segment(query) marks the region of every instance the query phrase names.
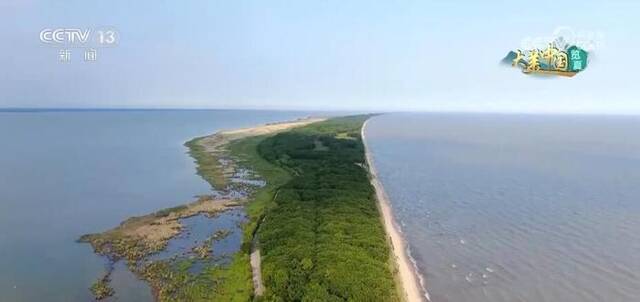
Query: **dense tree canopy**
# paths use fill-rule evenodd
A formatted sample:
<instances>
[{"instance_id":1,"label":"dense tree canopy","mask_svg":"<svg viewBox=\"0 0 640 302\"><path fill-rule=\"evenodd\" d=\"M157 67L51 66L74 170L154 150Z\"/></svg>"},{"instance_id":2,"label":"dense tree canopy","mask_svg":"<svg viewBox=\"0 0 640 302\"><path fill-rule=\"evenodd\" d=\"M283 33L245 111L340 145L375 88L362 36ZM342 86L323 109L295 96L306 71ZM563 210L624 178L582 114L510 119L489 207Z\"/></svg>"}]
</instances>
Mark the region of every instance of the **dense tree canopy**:
<instances>
[{"instance_id":1,"label":"dense tree canopy","mask_svg":"<svg viewBox=\"0 0 640 302\"><path fill-rule=\"evenodd\" d=\"M395 285L389 263L389 251L376 203L374 190L369 181L363 145L360 134L361 126L368 116L356 116L332 119L275 135L264 140L258 146L258 153L268 161L285 169L293 176L291 180L279 188L274 199L275 206L268 209L258 232L263 257L262 272L267 291L265 299L275 301L398 301Z\"/></svg>"}]
</instances>

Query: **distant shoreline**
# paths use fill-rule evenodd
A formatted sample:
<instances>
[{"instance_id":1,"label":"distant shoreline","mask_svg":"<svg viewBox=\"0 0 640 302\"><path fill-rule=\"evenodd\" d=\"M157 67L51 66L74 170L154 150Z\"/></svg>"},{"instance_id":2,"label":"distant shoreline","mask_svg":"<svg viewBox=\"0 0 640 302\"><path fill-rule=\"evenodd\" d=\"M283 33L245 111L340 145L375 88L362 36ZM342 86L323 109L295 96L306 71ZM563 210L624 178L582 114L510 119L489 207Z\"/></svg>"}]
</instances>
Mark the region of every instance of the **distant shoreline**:
<instances>
[{"instance_id":1,"label":"distant shoreline","mask_svg":"<svg viewBox=\"0 0 640 302\"><path fill-rule=\"evenodd\" d=\"M412 302L417 301L430 301L430 297L424 286L422 277L417 270L417 268L408 254L407 245L400 229L394 218L390 203L382 185L378 179L369 148L366 141L365 132L366 126L369 121L368 119L362 126L361 135L365 150L365 155L368 168L371 178L371 183L375 190L379 208L384 227L387 234L391 250L394 256L395 264L397 271L397 277L399 278L406 301Z\"/></svg>"},{"instance_id":2,"label":"distant shoreline","mask_svg":"<svg viewBox=\"0 0 640 302\"><path fill-rule=\"evenodd\" d=\"M308 110L286 109L263 109L241 108L12 108L9 107L5 108L0 108L0 113L26 113L49 112L128 112L151 111L229 111L266 111L289 112L303 112L320 111L318 110ZM326 112L332 112L331 110Z\"/></svg>"}]
</instances>

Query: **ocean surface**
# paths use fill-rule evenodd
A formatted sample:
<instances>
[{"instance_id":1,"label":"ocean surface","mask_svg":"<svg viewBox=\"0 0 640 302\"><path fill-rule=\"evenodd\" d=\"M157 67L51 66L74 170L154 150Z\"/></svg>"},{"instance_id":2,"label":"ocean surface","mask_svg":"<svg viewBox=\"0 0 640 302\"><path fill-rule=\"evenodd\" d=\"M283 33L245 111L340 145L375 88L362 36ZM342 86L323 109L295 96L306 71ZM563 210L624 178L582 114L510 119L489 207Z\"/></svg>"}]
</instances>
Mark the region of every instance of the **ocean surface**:
<instances>
[{"instance_id":1,"label":"ocean surface","mask_svg":"<svg viewBox=\"0 0 640 302\"><path fill-rule=\"evenodd\" d=\"M640 302L640 117L459 114L390 114L375 117L367 124L366 135L380 179L388 194L395 214L409 243L411 254L426 282L433 302L603 302Z\"/></svg>"},{"instance_id":2,"label":"ocean surface","mask_svg":"<svg viewBox=\"0 0 640 302\"><path fill-rule=\"evenodd\" d=\"M94 254L89 244L75 243L76 239L83 234L103 231L112 228L130 216L141 215L192 201L194 196L211 192L208 184L195 174L195 166L183 143L193 137L209 134L222 129L232 129L309 116L305 112L231 111L62 111L0 112L0 261L0 301L92 301L88 287L104 273L107 261ZM149 287L127 271L123 263L118 263L112 277L118 301L148 301L152 299ZM231 248L237 245L237 236L232 234L223 245ZM175 244L178 249L181 243L179 237ZM232 223L237 215L227 219Z\"/></svg>"}]
</instances>

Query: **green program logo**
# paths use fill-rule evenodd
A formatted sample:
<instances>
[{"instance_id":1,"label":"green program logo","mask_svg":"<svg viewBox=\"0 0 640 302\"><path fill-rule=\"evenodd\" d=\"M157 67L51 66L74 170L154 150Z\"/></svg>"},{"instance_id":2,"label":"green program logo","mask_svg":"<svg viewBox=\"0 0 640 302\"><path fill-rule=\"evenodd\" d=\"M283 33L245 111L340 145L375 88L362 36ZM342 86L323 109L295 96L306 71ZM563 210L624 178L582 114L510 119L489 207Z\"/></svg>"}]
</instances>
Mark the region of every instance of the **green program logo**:
<instances>
[{"instance_id":1,"label":"green program logo","mask_svg":"<svg viewBox=\"0 0 640 302\"><path fill-rule=\"evenodd\" d=\"M550 43L547 48L543 50L537 49L511 51L503 61L511 63L511 66L520 68L524 74L543 74L564 76L571 77L585 70L588 65L588 52L574 45L564 48L560 48L554 43Z\"/></svg>"}]
</instances>

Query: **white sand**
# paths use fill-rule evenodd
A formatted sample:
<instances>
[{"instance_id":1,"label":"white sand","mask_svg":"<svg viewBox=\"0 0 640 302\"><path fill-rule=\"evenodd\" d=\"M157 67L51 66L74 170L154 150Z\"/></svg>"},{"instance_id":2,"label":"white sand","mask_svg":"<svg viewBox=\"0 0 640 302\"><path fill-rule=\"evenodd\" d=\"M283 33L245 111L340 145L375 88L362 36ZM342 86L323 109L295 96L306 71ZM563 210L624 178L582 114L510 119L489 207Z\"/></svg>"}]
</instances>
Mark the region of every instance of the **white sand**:
<instances>
[{"instance_id":1,"label":"white sand","mask_svg":"<svg viewBox=\"0 0 640 302\"><path fill-rule=\"evenodd\" d=\"M414 301L430 301L428 293L424 289L419 275L416 268L407 253L406 244L399 227L396 223L394 218L389 200L377 176L365 138L365 128L368 120L363 125L361 134L365 148L367 163L371 177L371 182L375 189L378 202L378 206L381 213L383 222L391 247L395 259L398 277L400 278L402 287L405 294L405 301L413 302Z\"/></svg>"}]
</instances>

